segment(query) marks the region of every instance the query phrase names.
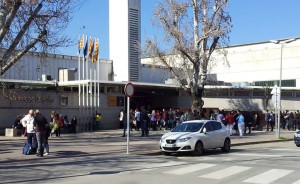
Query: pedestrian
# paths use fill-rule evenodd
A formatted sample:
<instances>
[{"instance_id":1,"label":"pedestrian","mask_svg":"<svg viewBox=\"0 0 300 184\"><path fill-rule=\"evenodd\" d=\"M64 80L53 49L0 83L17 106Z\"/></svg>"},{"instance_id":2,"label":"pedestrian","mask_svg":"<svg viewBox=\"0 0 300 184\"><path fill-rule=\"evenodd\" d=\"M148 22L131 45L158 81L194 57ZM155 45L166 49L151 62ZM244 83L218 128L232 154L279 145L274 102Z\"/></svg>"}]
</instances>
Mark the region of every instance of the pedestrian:
<instances>
[{"instance_id":1,"label":"pedestrian","mask_svg":"<svg viewBox=\"0 0 300 184\"><path fill-rule=\"evenodd\" d=\"M37 156L42 157L43 157L44 148L45 146L46 128L46 124L48 124L46 118L38 111L40 110L35 110L34 123L34 124L36 135L38 146L37 152Z\"/></svg>"},{"instance_id":2,"label":"pedestrian","mask_svg":"<svg viewBox=\"0 0 300 184\"><path fill-rule=\"evenodd\" d=\"M64 126L64 121L63 116L64 115L60 114L58 120L58 128L56 132L58 138L59 136L60 138L61 132L61 130Z\"/></svg>"},{"instance_id":3,"label":"pedestrian","mask_svg":"<svg viewBox=\"0 0 300 184\"><path fill-rule=\"evenodd\" d=\"M32 153L36 152L37 144L36 136L34 126L34 111L31 109L30 109L27 115L23 116L25 117L21 120L23 127L26 127L27 139L27 143L30 145L31 149L30 147Z\"/></svg>"},{"instance_id":4,"label":"pedestrian","mask_svg":"<svg viewBox=\"0 0 300 184\"><path fill-rule=\"evenodd\" d=\"M215 116L217 121L223 123L224 123L225 118L223 113L221 112L223 111L218 111L220 110L216 111L216 115Z\"/></svg>"},{"instance_id":5,"label":"pedestrian","mask_svg":"<svg viewBox=\"0 0 300 184\"><path fill-rule=\"evenodd\" d=\"M119 113L119 123L120 121L119 125L120 129L124 128L124 122L123 124L124 117L124 113L122 108Z\"/></svg>"},{"instance_id":6,"label":"pedestrian","mask_svg":"<svg viewBox=\"0 0 300 184\"><path fill-rule=\"evenodd\" d=\"M101 113L96 113L95 122L95 124L96 130L100 130L100 123L102 116L101 118Z\"/></svg>"},{"instance_id":7,"label":"pedestrian","mask_svg":"<svg viewBox=\"0 0 300 184\"><path fill-rule=\"evenodd\" d=\"M234 122L233 112L228 112L225 118L225 120L227 123L227 125L226 126L229 131L230 131L230 135L232 135L232 131Z\"/></svg>"},{"instance_id":8,"label":"pedestrian","mask_svg":"<svg viewBox=\"0 0 300 184\"><path fill-rule=\"evenodd\" d=\"M244 117L241 111L238 111L237 123L238 123L239 136L242 137L243 136L243 132L245 127L245 122Z\"/></svg>"},{"instance_id":9,"label":"pedestrian","mask_svg":"<svg viewBox=\"0 0 300 184\"><path fill-rule=\"evenodd\" d=\"M21 119L24 117L22 115L18 115L14 122L13 127L13 128L17 129L18 133L20 131L22 131L22 135L23 133L23 127L21 121Z\"/></svg>"},{"instance_id":10,"label":"pedestrian","mask_svg":"<svg viewBox=\"0 0 300 184\"><path fill-rule=\"evenodd\" d=\"M147 112L145 108L144 107L143 105L141 108L141 117L140 115L142 126L142 133L141 137L147 136L149 135L149 131L148 127L149 123L149 117Z\"/></svg>"},{"instance_id":11,"label":"pedestrian","mask_svg":"<svg viewBox=\"0 0 300 184\"><path fill-rule=\"evenodd\" d=\"M66 114L63 118L64 120L64 128L65 132L66 132L70 133L71 125L70 120L69 122L68 118Z\"/></svg>"},{"instance_id":12,"label":"pedestrian","mask_svg":"<svg viewBox=\"0 0 300 184\"><path fill-rule=\"evenodd\" d=\"M135 115L134 113L136 123L135 130L138 131L139 131L140 127L140 123L141 125L140 120L140 113L137 107L135 110Z\"/></svg>"},{"instance_id":13,"label":"pedestrian","mask_svg":"<svg viewBox=\"0 0 300 184\"><path fill-rule=\"evenodd\" d=\"M268 110L267 109L264 115L265 117L265 123L267 126L267 131L269 131L270 123L269 119L270 121L270 114Z\"/></svg>"},{"instance_id":14,"label":"pedestrian","mask_svg":"<svg viewBox=\"0 0 300 184\"><path fill-rule=\"evenodd\" d=\"M51 128L49 123L47 123L46 126L45 140L44 144L46 151L44 155L45 157L45 155L49 155L49 145L48 140L50 136L51 132Z\"/></svg>"},{"instance_id":15,"label":"pedestrian","mask_svg":"<svg viewBox=\"0 0 300 184\"><path fill-rule=\"evenodd\" d=\"M76 133L77 119L77 118L78 117L74 116L71 121L71 122L72 131L70 132Z\"/></svg>"},{"instance_id":16,"label":"pedestrian","mask_svg":"<svg viewBox=\"0 0 300 184\"><path fill-rule=\"evenodd\" d=\"M275 124L275 115L272 111L270 114L269 121L271 129L270 131L273 131Z\"/></svg>"},{"instance_id":17,"label":"pedestrian","mask_svg":"<svg viewBox=\"0 0 300 184\"><path fill-rule=\"evenodd\" d=\"M156 127L157 121L156 114L155 110L152 110L150 117L151 125L153 131L156 131L157 129L157 125Z\"/></svg>"}]
</instances>

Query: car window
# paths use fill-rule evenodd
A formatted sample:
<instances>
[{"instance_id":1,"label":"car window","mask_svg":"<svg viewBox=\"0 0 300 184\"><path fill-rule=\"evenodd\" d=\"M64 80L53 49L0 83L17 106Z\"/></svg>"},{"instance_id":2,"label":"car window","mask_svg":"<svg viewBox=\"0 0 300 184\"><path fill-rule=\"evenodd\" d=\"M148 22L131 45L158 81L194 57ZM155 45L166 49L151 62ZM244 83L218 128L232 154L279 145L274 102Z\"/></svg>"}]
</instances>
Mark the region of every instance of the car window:
<instances>
[{"instance_id":1,"label":"car window","mask_svg":"<svg viewBox=\"0 0 300 184\"><path fill-rule=\"evenodd\" d=\"M212 123L214 132L215 130L219 130L222 129L222 126L220 122L214 121Z\"/></svg>"},{"instance_id":2,"label":"car window","mask_svg":"<svg viewBox=\"0 0 300 184\"><path fill-rule=\"evenodd\" d=\"M182 123L182 124L173 129L171 132L196 132L200 130L202 128L203 124L204 123Z\"/></svg>"},{"instance_id":3,"label":"car window","mask_svg":"<svg viewBox=\"0 0 300 184\"><path fill-rule=\"evenodd\" d=\"M208 132L213 131L212 122L207 122L204 126L205 129L206 127L206 132Z\"/></svg>"}]
</instances>

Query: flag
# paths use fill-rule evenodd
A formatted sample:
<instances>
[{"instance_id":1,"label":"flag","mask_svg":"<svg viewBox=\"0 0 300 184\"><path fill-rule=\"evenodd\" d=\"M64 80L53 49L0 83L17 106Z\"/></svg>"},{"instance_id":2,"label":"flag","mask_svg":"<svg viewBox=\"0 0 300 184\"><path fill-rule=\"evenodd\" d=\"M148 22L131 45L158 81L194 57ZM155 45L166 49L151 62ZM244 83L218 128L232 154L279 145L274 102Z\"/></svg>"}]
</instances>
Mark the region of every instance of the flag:
<instances>
[{"instance_id":1,"label":"flag","mask_svg":"<svg viewBox=\"0 0 300 184\"><path fill-rule=\"evenodd\" d=\"M94 53L92 58L92 62L93 62L97 61L98 57L99 47L99 41L97 40L95 40L95 48Z\"/></svg>"},{"instance_id":2,"label":"flag","mask_svg":"<svg viewBox=\"0 0 300 184\"><path fill-rule=\"evenodd\" d=\"M87 53L88 45L88 41L87 39L84 47L83 52L84 57L86 57Z\"/></svg>"},{"instance_id":3,"label":"flag","mask_svg":"<svg viewBox=\"0 0 300 184\"><path fill-rule=\"evenodd\" d=\"M88 53L88 54L91 59L93 54L94 48L94 44L92 38L90 38L89 48Z\"/></svg>"},{"instance_id":4,"label":"flag","mask_svg":"<svg viewBox=\"0 0 300 184\"><path fill-rule=\"evenodd\" d=\"M84 34L80 40L79 39L78 45L78 49L80 55L80 52L84 45Z\"/></svg>"}]
</instances>

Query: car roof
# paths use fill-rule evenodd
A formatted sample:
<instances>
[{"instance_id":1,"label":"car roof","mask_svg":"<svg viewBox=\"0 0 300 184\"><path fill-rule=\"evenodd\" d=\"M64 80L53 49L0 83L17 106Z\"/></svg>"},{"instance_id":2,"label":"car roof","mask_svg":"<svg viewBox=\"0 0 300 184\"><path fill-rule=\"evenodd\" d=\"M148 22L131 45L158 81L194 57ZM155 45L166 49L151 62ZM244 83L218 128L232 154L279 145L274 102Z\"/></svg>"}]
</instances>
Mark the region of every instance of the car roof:
<instances>
[{"instance_id":1,"label":"car roof","mask_svg":"<svg viewBox=\"0 0 300 184\"><path fill-rule=\"evenodd\" d=\"M211 121L215 121L213 120L192 120L183 122L181 123L205 123Z\"/></svg>"}]
</instances>

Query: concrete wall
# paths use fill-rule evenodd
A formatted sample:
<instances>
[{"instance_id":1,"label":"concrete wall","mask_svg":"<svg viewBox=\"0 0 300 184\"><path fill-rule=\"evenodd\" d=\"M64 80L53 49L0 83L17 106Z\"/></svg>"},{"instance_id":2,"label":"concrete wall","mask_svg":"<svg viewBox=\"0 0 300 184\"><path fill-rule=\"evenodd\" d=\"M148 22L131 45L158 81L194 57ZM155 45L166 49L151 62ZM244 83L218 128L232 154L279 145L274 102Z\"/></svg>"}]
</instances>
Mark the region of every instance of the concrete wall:
<instances>
[{"instance_id":1,"label":"concrete wall","mask_svg":"<svg viewBox=\"0 0 300 184\"><path fill-rule=\"evenodd\" d=\"M33 52L26 55L6 72L0 78L6 79L29 80L37 81L41 81L43 74L51 76L52 80L59 80L59 68L76 69L74 77L75 80L78 80L78 56L68 56L62 55L48 54L46 58L40 57L38 53ZM100 60L99 68L96 63L89 62L88 67L88 71L96 70L99 75L100 80L104 80L107 81L111 80L111 76L113 72L112 61L108 60ZM83 63L81 60L81 79L83 79L82 72L83 67ZM85 64L85 70L86 68L86 62Z\"/></svg>"},{"instance_id":2,"label":"concrete wall","mask_svg":"<svg viewBox=\"0 0 300 184\"><path fill-rule=\"evenodd\" d=\"M279 80L280 76L280 65L281 57L280 53L281 49L280 45L275 44L268 42L264 42L260 43L248 44L229 47L224 50L227 51L227 57L228 63L217 50L212 57L212 62L210 62L208 74L214 75L216 80L231 83L238 83L247 82L251 83L257 81L266 81ZM295 41L287 44L283 46L282 67L282 80L286 80L295 79L297 87L300 88L300 38ZM143 58L141 61L144 67L150 69L142 69L141 75L141 79L145 80L149 80L148 76L152 76L159 73L165 73L165 75L159 75L152 78L154 83L158 83L165 80L166 76L170 75L169 70L158 67L150 67L150 65L162 65L150 58ZM177 55L175 58L180 59ZM160 72L154 70L160 70Z\"/></svg>"},{"instance_id":3,"label":"concrete wall","mask_svg":"<svg viewBox=\"0 0 300 184\"><path fill-rule=\"evenodd\" d=\"M44 116L50 120L50 115L53 110L60 114L67 115L69 119L76 115L78 119L78 126L81 131L89 130L89 126L91 121L91 117L95 114L95 111L102 113L102 122L101 127L104 129L114 129L119 127L119 123L118 116L120 110L125 108L122 106L108 107L108 96L125 96L117 93L113 94L106 94L102 93L99 95L100 103L100 107L96 109L95 107L85 107L79 108L78 103L78 92L54 91L21 90L13 90L2 90L0 97L0 133L3 133L5 128L10 127L18 115L26 115L29 109L39 109ZM68 97L68 101L67 105L61 105L61 97Z\"/></svg>"}]
</instances>

